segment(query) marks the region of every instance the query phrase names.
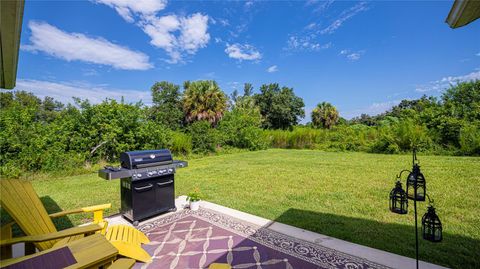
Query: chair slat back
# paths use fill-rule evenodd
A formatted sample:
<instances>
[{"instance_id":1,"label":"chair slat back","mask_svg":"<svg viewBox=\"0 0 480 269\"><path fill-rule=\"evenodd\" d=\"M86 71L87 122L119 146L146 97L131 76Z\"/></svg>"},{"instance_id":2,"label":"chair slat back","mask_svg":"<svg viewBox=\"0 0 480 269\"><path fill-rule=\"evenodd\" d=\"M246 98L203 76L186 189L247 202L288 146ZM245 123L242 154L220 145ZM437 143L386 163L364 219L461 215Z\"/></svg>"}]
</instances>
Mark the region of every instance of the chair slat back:
<instances>
[{"instance_id":1,"label":"chair slat back","mask_svg":"<svg viewBox=\"0 0 480 269\"><path fill-rule=\"evenodd\" d=\"M36 235L57 232L56 228L30 182L22 180L2 179L0 182L0 200L1 206L15 221L26 235ZM35 246L41 251L51 248L58 240L46 241L48 242L35 243Z\"/></svg>"}]
</instances>

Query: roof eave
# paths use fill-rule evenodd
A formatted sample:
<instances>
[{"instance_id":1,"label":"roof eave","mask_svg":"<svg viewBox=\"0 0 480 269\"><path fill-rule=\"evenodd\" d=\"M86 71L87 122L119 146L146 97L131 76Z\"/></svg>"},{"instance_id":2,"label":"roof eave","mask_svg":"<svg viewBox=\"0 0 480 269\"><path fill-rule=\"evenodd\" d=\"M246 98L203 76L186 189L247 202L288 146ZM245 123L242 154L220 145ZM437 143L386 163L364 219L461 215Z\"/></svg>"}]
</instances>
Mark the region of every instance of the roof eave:
<instances>
[{"instance_id":1,"label":"roof eave","mask_svg":"<svg viewBox=\"0 0 480 269\"><path fill-rule=\"evenodd\" d=\"M24 7L24 0L1 0L0 3L0 59L0 88L8 89L12 89L15 87L20 44L20 37L22 28L22 24Z\"/></svg>"},{"instance_id":2,"label":"roof eave","mask_svg":"<svg viewBox=\"0 0 480 269\"><path fill-rule=\"evenodd\" d=\"M474 21L480 17L480 0L455 0L449 13L446 19L446 23L447 22L451 28L456 28L464 26Z\"/></svg>"}]
</instances>

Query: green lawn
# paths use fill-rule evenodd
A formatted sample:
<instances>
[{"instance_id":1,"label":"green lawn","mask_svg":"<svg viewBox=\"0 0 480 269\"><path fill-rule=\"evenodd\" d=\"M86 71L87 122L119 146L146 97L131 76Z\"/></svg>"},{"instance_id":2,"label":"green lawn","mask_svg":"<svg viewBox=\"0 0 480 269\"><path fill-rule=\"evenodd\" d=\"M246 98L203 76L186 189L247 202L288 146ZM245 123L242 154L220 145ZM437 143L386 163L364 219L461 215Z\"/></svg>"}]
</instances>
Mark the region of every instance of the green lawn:
<instances>
[{"instance_id":1,"label":"green lawn","mask_svg":"<svg viewBox=\"0 0 480 269\"><path fill-rule=\"evenodd\" d=\"M176 193L180 196L199 186L206 200L270 219L349 241L403 255L414 257L413 203L407 216L390 213L388 209L388 194L393 186L396 173L411 166L411 155L385 155L358 153L337 153L303 150L267 150L201 158L189 161L189 168L180 169L176 176ZM454 268L480 268L480 162L480 158L466 157L424 156L419 157L426 180L429 195L435 199L437 209L444 226L444 242L436 244L420 239L420 259ZM114 208L107 213L117 213L119 206L119 181L104 181L94 174L59 179L34 180L34 187L52 210L67 209L102 203L112 203ZM62 221L77 223L85 220L83 215ZM419 221L426 209L427 203L420 203L419 208Z\"/></svg>"}]
</instances>

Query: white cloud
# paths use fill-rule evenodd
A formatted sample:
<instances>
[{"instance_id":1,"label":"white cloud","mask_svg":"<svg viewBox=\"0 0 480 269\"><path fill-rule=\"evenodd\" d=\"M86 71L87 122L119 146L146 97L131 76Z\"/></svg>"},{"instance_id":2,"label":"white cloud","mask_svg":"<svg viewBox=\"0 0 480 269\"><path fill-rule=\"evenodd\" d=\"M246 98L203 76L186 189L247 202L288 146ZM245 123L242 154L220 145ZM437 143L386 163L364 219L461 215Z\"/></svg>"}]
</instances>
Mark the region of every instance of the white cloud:
<instances>
[{"instance_id":1,"label":"white cloud","mask_svg":"<svg viewBox=\"0 0 480 269\"><path fill-rule=\"evenodd\" d=\"M302 50L313 51L317 51L325 49L332 47L332 43L330 42L325 44L321 44L316 41L315 39L315 35L310 35L308 36L302 37L294 36L290 36L287 42L287 46L284 50Z\"/></svg>"},{"instance_id":2,"label":"white cloud","mask_svg":"<svg viewBox=\"0 0 480 269\"><path fill-rule=\"evenodd\" d=\"M134 15L139 14L143 16L153 15L159 11L163 10L166 6L167 2L166 0L94 0L94 2L107 5L115 9L120 16L129 22L134 22Z\"/></svg>"},{"instance_id":3,"label":"white cloud","mask_svg":"<svg viewBox=\"0 0 480 269\"><path fill-rule=\"evenodd\" d=\"M376 102L366 107L349 111L342 113L345 118L348 119L359 116L362 114L367 114L371 116L377 115L382 113L385 112L390 109L394 106L399 104L401 100L391 100L393 101L380 102Z\"/></svg>"},{"instance_id":4,"label":"white cloud","mask_svg":"<svg viewBox=\"0 0 480 269\"><path fill-rule=\"evenodd\" d=\"M209 40L211 36L207 33L208 25L208 16L199 13L195 13L189 17L181 18L182 25L181 30L181 34L179 38L181 46L184 50L191 54L196 52L200 48L205 47Z\"/></svg>"},{"instance_id":5,"label":"white cloud","mask_svg":"<svg viewBox=\"0 0 480 269\"><path fill-rule=\"evenodd\" d=\"M94 103L99 103L108 98L120 101L123 97L126 102L134 102L141 101L145 104L150 105L152 102L150 93L147 89L143 91L139 90L125 90L109 88L104 85L94 85L83 82L54 82L29 79L18 79L14 90L23 90L31 92L43 99L46 96L50 96L63 103L73 103L72 97L78 97L82 99L87 99Z\"/></svg>"},{"instance_id":6,"label":"white cloud","mask_svg":"<svg viewBox=\"0 0 480 269\"><path fill-rule=\"evenodd\" d=\"M278 66L276 65L272 65L274 66L269 66L271 67L267 68L267 72L269 73L273 73L278 71Z\"/></svg>"},{"instance_id":7,"label":"white cloud","mask_svg":"<svg viewBox=\"0 0 480 269\"><path fill-rule=\"evenodd\" d=\"M361 56L361 54L359 53L352 53L350 54L349 54L346 56L349 60L354 61L359 60Z\"/></svg>"},{"instance_id":8,"label":"white cloud","mask_svg":"<svg viewBox=\"0 0 480 269\"><path fill-rule=\"evenodd\" d=\"M151 44L156 47L164 49L171 58L167 62L174 63L181 62L185 54L195 54L197 50L206 46L210 40L210 36L208 32L208 16L200 13L196 13L186 17L174 15L170 15L159 17L150 17L141 23L143 31L151 38Z\"/></svg>"},{"instance_id":9,"label":"white cloud","mask_svg":"<svg viewBox=\"0 0 480 269\"><path fill-rule=\"evenodd\" d=\"M315 0L308 0L307 2L306 0L305 6L312 10L314 12L318 12L318 13L322 12L326 10L333 4L334 0L321 1Z\"/></svg>"},{"instance_id":10,"label":"white cloud","mask_svg":"<svg viewBox=\"0 0 480 269\"><path fill-rule=\"evenodd\" d=\"M345 57L349 60L352 61L356 61L360 59L363 54L365 54L365 50L360 50L355 52L353 51L347 50L349 49L344 49L339 52L339 55L343 55Z\"/></svg>"},{"instance_id":11,"label":"white cloud","mask_svg":"<svg viewBox=\"0 0 480 269\"><path fill-rule=\"evenodd\" d=\"M317 25L317 24L313 22L314 23L311 23L306 26L305 25L305 29L310 30L316 27Z\"/></svg>"},{"instance_id":12,"label":"white cloud","mask_svg":"<svg viewBox=\"0 0 480 269\"><path fill-rule=\"evenodd\" d=\"M236 43L238 44L231 44L233 45L227 44L225 51L229 57L235 59L242 61L243 60L249 60L256 61L261 59L262 57L261 53L254 47L250 45L247 44L243 45Z\"/></svg>"},{"instance_id":13,"label":"white cloud","mask_svg":"<svg viewBox=\"0 0 480 269\"><path fill-rule=\"evenodd\" d=\"M102 38L92 38L80 33L69 33L61 30L47 23L43 22L30 21L28 25L31 31L30 40L31 44L27 45L22 45L22 49L33 52L40 51L44 52L52 56L69 61L77 60L92 63L112 66L117 69L132 70L145 70L154 67L149 61L149 57L145 54L110 42Z\"/></svg>"},{"instance_id":14,"label":"white cloud","mask_svg":"<svg viewBox=\"0 0 480 269\"><path fill-rule=\"evenodd\" d=\"M246 7L244 8L248 8L247 9L253 6L254 5L254 1L246 1L244 6Z\"/></svg>"},{"instance_id":15,"label":"white cloud","mask_svg":"<svg viewBox=\"0 0 480 269\"><path fill-rule=\"evenodd\" d=\"M359 2L359 3L352 7L342 12L336 20L332 22L329 26L320 31L321 34L331 34L335 32L336 30L342 26L344 22L361 12L364 11L368 10L367 2Z\"/></svg>"},{"instance_id":16,"label":"white cloud","mask_svg":"<svg viewBox=\"0 0 480 269\"><path fill-rule=\"evenodd\" d=\"M221 18L217 18L215 19L211 17L210 18L210 19L212 23L212 24L216 24L218 23L223 26L229 26L230 24L228 20L228 19Z\"/></svg>"},{"instance_id":17,"label":"white cloud","mask_svg":"<svg viewBox=\"0 0 480 269\"><path fill-rule=\"evenodd\" d=\"M475 71L465 75L455 76L448 76L436 81L432 81L424 85L420 85L416 87L416 91L419 92L423 92L436 91L440 92L448 88L452 85L454 85L458 83L463 82L475 80L480 80L480 71Z\"/></svg>"},{"instance_id":18,"label":"white cloud","mask_svg":"<svg viewBox=\"0 0 480 269\"><path fill-rule=\"evenodd\" d=\"M188 16L182 16L174 14L159 17L156 13L166 8L167 0L93 0L109 6L113 8L127 21L132 23L135 22L151 39L150 44L165 51L169 55L168 63L176 63L183 62L183 58L187 55L193 55L201 48L205 47L210 40L210 36L208 32L208 21L211 20L214 24L216 21L198 12Z\"/></svg>"}]
</instances>

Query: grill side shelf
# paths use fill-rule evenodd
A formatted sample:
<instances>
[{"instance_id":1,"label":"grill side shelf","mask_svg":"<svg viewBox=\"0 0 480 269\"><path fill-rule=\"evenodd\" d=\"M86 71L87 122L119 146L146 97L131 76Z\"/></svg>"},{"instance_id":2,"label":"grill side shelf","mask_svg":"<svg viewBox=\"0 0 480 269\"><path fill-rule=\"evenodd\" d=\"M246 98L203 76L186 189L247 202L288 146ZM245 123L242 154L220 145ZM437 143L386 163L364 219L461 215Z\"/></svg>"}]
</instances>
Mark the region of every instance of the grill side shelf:
<instances>
[{"instance_id":1,"label":"grill side shelf","mask_svg":"<svg viewBox=\"0 0 480 269\"><path fill-rule=\"evenodd\" d=\"M109 180L122 178L126 178L131 176L132 174L132 170L124 169L122 167L122 169L114 171L113 171L110 169L102 169L98 171L98 176L104 179Z\"/></svg>"},{"instance_id":2,"label":"grill side shelf","mask_svg":"<svg viewBox=\"0 0 480 269\"><path fill-rule=\"evenodd\" d=\"M188 162L179 160L174 160L172 164L168 165L156 166L149 167L138 169L115 168L112 169L106 168L98 171L98 176L104 179L109 180L117 179L122 178L132 177L134 173L143 173L157 169L167 169L171 168L175 170L179 168L183 168L188 166Z\"/></svg>"},{"instance_id":3,"label":"grill side shelf","mask_svg":"<svg viewBox=\"0 0 480 269\"><path fill-rule=\"evenodd\" d=\"M174 160L172 165L176 168L181 168L188 167L188 162L186 161L178 160Z\"/></svg>"}]
</instances>

